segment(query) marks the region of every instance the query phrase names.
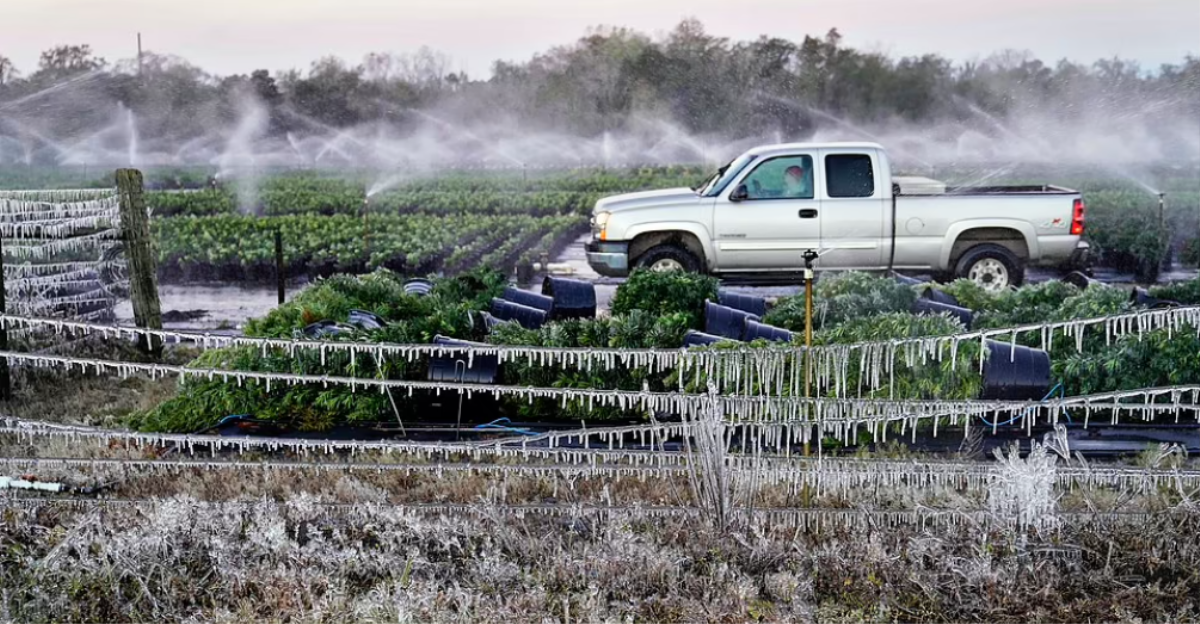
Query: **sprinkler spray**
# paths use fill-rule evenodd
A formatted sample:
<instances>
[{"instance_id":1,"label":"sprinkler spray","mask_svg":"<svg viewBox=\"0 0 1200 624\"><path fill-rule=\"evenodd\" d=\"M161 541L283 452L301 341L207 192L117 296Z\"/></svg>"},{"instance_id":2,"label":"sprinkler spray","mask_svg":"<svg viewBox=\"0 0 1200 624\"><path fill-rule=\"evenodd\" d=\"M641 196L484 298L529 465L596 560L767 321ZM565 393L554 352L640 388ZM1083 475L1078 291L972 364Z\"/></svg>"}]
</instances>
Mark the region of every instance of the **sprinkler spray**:
<instances>
[{"instance_id":1,"label":"sprinkler spray","mask_svg":"<svg viewBox=\"0 0 1200 624\"><path fill-rule=\"evenodd\" d=\"M370 263L369 246L369 221L368 217L369 213L369 203L370 195L365 195L363 203L363 252L365 260L365 265L369 267Z\"/></svg>"},{"instance_id":2,"label":"sprinkler spray","mask_svg":"<svg viewBox=\"0 0 1200 624\"><path fill-rule=\"evenodd\" d=\"M1165 225L1165 192L1159 192L1158 195L1159 221L1160 231Z\"/></svg>"}]
</instances>

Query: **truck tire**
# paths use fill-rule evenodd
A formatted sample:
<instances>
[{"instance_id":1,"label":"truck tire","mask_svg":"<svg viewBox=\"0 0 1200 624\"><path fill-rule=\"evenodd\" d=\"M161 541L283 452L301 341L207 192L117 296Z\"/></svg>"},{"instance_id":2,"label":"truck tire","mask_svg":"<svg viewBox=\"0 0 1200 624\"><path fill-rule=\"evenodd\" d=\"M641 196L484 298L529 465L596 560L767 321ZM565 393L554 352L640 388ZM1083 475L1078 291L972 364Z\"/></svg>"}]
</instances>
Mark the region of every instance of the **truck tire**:
<instances>
[{"instance_id":1,"label":"truck tire","mask_svg":"<svg viewBox=\"0 0 1200 624\"><path fill-rule=\"evenodd\" d=\"M962 254L956 265L955 277L968 279L978 284L986 290L1000 292L1022 284L1024 277L1024 268L1019 258L1008 249L1000 245L989 243L985 243L970 248Z\"/></svg>"},{"instance_id":2,"label":"truck tire","mask_svg":"<svg viewBox=\"0 0 1200 624\"><path fill-rule=\"evenodd\" d=\"M662 244L651 248L637 258L634 268L640 268L658 272L675 271L700 272L700 262L695 256L682 247L669 244Z\"/></svg>"}]
</instances>

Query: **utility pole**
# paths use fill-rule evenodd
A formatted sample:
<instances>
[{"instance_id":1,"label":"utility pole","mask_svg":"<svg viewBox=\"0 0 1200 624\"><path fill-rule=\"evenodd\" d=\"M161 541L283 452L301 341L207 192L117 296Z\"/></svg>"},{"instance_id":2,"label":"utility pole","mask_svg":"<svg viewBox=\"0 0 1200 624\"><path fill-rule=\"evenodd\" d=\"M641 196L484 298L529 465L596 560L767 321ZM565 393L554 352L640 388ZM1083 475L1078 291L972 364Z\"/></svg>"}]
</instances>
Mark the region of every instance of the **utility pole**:
<instances>
[{"instance_id":1,"label":"utility pole","mask_svg":"<svg viewBox=\"0 0 1200 624\"><path fill-rule=\"evenodd\" d=\"M137 49L138 71L138 76L140 80L142 78L143 70L143 63L142 40L140 32L137 35Z\"/></svg>"}]
</instances>

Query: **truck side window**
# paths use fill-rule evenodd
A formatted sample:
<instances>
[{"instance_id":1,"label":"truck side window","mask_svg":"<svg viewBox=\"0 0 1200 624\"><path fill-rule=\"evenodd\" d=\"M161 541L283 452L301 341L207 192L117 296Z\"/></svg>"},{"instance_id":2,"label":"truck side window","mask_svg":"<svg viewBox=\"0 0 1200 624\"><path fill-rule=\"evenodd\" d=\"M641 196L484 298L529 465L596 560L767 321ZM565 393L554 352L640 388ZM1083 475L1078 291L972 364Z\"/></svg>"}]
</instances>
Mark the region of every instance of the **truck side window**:
<instances>
[{"instance_id":1,"label":"truck side window","mask_svg":"<svg viewBox=\"0 0 1200 624\"><path fill-rule=\"evenodd\" d=\"M807 155L771 158L757 166L741 183L747 190L749 200L760 199L810 199L814 198L812 164L812 157Z\"/></svg>"},{"instance_id":2,"label":"truck side window","mask_svg":"<svg viewBox=\"0 0 1200 624\"><path fill-rule=\"evenodd\" d=\"M827 193L830 198L839 198L872 197L875 188L873 167L870 156L865 154L839 154L826 156L825 161L827 180Z\"/></svg>"}]
</instances>

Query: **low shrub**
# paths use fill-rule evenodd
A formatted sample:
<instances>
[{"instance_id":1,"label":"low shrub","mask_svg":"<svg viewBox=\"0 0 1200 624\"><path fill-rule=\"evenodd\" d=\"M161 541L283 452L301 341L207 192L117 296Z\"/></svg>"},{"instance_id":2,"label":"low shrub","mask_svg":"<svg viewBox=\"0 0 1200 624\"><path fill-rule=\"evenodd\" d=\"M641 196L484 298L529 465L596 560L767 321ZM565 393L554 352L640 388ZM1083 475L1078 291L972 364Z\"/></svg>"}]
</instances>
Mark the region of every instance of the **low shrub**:
<instances>
[{"instance_id":1,"label":"low shrub","mask_svg":"<svg viewBox=\"0 0 1200 624\"><path fill-rule=\"evenodd\" d=\"M703 324L704 300L717 300L718 279L710 276L679 271L673 272L656 272L638 269L634 271L626 281L617 290L610 306L613 316L624 315L636 310L641 310L656 316L670 315L679 313L687 315L687 327L700 328Z\"/></svg>"},{"instance_id":2,"label":"low shrub","mask_svg":"<svg viewBox=\"0 0 1200 624\"><path fill-rule=\"evenodd\" d=\"M912 367L898 365L890 388L884 387L870 394L874 398L915 399L943 399L948 400L977 398L982 388L982 380L978 369L979 346L974 340L959 344L958 358L953 363L947 358ZM837 326L823 329L814 335L814 343L825 345L951 335L964 332L965 328L958 319L947 315L918 316L903 312L893 312L848 320ZM859 369L855 366L849 366L847 381L852 393L859 385Z\"/></svg>"},{"instance_id":3,"label":"low shrub","mask_svg":"<svg viewBox=\"0 0 1200 624\"><path fill-rule=\"evenodd\" d=\"M917 296L916 290L893 279L860 272L848 272L821 278L814 287L814 328L834 327L851 319L910 310ZM805 327L805 296L803 292L783 299L763 318L765 323L794 331L803 331Z\"/></svg>"}]
</instances>

